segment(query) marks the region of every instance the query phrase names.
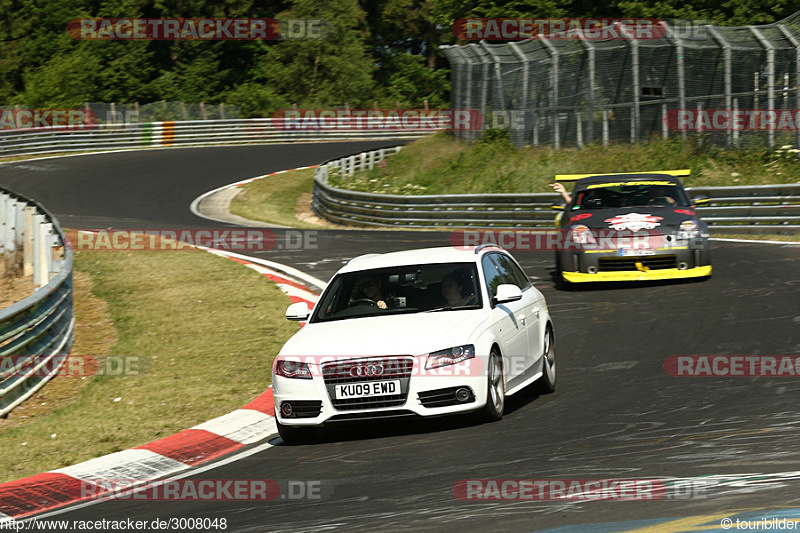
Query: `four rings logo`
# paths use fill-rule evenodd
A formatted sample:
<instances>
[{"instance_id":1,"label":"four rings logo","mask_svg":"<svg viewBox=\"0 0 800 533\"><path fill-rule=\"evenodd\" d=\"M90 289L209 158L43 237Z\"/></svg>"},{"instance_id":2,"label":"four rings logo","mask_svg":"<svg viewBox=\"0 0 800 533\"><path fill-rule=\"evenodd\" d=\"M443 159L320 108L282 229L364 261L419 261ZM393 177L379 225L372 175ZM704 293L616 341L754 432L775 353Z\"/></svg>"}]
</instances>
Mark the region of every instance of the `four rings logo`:
<instances>
[{"instance_id":1,"label":"four rings logo","mask_svg":"<svg viewBox=\"0 0 800 533\"><path fill-rule=\"evenodd\" d=\"M371 376L378 376L383 375L384 371L384 366L380 364L368 363L370 364L362 364L356 365L350 368L350 374L352 377Z\"/></svg>"}]
</instances>

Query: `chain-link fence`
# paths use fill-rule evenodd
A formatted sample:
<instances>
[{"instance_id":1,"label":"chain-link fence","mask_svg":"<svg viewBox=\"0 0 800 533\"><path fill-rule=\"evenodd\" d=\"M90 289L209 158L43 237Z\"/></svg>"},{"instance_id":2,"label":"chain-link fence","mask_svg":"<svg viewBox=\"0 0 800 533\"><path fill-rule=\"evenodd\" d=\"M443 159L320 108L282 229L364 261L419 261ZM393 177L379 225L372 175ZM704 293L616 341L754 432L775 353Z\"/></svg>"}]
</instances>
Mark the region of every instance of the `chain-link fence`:
<instances>
[{"instance_id":1,"label":"chain-link fence","mask_svg":"<svg viewBox=\"0 0 800 533\"><path fill-rule=\"evenodd\" d=\"M580 146L592 142L635 142L657 136L700 136L703 140L728 147L800 145L800 97L797 90L800 77L800 11L778 23L763 26L727 27L661 21L662 37L653 39L620 38L603 40L585 39L558 39L547 36L503 44L478 43L461 46L442 47L451 67L451 108L481 110L493 127L508 127L516 145ZM481 134L476 131L454 132L459 138L472 139Z\"/></svg>"},{"instance_id":2,"label":"chain-link fence","mask_svg":"<svg viewBox=\"0 0 800 533\"><path fill-rule=\"evenodd\" d=\"M192 121L237 119L241 118L241 107L232 105L159 101L140 105L138 102L132 103L110 103L86 102L80 107L85 111L92 113L98 124L128 124L173 121ZM16 105L14 106L0 106L0 111L7 110L17 111L31 109L31 106ZM13 129L7 124L0 124L1 129Z\"/></svg>"},{"instance_id":3,"label":"chain-link fence","mask_svg":"<svg viewBox=\"0 0 800 533\"><path fill-rule=\"evenodd\" d=\"M240 107L222 104L191 103L159 101L140 105L136 103L129 104L107 103L85 103L84 108L95 113L100 123L126 123L201 120L215 120L236 119L240 118Z\"/></svg>"}]
</instances>

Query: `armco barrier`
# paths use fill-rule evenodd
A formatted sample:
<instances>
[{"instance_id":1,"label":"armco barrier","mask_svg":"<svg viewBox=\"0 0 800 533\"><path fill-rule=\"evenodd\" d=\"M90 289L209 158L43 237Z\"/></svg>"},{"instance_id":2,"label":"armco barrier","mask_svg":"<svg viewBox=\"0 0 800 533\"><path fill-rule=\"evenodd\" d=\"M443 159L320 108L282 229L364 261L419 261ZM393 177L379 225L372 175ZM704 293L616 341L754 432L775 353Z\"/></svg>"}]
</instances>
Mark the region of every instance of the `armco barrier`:
<instances>
[{"instance_id":1,"label":"armco barrier","mask_svg":"<svg viewBox=\"0 0 800 533\"><path fill-rule=\"evenodd\" d=\"M65 235L54 218L41 204L0 187L0 232L3 260L22 251L23 270L32 273L35 288L33 294L0 311L0 416L5 416L40 388L59 371L72 344L74 328L72 270L73 255L66 243Z\"/></svg>"},{"instance_id":2,"label":"armco barrier","mask_svg":"<svg viewBox=\"0 0 800 533\"><path fill-rule=\"evenodd\" d=\"M495 228L553 228L555 214L551 206L561 200L559 195L551 193L438 195L387 195L352 191L329 186L328 179L332 171L351 176L356 171L370 169L384 158L399 152L402 146L363 153L326 162L318 167L315 174L313 208L317 215L336 223L388 227ZM713 232L789 234L800 233L800 184L687 188L692 197L705 196L710 198L709 207L697 208L698 215L711 226Z\"/></svg>"},{"instance_id":3,"label":"armco barrier","mask_svg":"<svg viewBox=\"0 0 800 533\"><path fill-rule=\"evenodd\" d=\"M99 124L93 129L47 130L0 130L0 157L85 151L129 149L154 147L259 143L400 139L412 139L430 135L432 130L384 129L337 130L289 130L280 127L280 121L269 118L259 119L155 122L151 123Z\"/></svg>"}]
</instances>

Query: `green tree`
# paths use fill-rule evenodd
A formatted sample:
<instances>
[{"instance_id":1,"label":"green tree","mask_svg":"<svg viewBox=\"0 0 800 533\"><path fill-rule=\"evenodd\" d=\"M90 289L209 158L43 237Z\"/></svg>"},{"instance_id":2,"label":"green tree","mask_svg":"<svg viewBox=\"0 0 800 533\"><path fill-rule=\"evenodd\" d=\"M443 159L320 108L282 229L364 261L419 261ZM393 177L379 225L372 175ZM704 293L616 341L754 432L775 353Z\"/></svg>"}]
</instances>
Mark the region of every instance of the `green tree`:
<instances>
[{"instance_id":1,"label":"green tree","mask_svg":"<svg viewBox=\"0 0 800 533\"><path fill-rule=\"evenodd\" d=\"M326 33L321 39L283 40L269 47L255 70L254 81L262 81L282 95L304 107L334 106L349 103L354 107L366 105L374 96L373 72L375 68L366 43L369 32L364 19L364 13L359 7L356 0L333 0L323 3L312 0L294 0L290 10L281 14L278 18L321 19L326 21Z\"/></svg>"}]
</instances>

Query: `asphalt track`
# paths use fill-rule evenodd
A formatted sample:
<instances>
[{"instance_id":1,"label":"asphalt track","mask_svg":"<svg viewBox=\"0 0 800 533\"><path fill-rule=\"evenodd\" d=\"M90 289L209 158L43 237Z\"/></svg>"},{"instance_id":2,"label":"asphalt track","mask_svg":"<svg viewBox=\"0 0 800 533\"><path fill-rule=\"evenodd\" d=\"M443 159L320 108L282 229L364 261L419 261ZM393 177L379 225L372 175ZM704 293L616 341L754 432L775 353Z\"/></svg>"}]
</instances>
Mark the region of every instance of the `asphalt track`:
<instances>
[{"instance_id":1,"label":"asphalt track","mask_svg":"<svg viewBox=\"0 0 800 533\"><path fill-rule=\"evenodd\" d=\"M509 400L503 421L484 425L465 418L325 429L314 444L286 447L277 437L262 451L197 474L198 479L321 480L323 497L320 501L157 502L111 501L67 511L53 518L78 520L165 519L172 517L226 517L229 531L368 530L386 531L479 529L522 531L562 528L578 531L602 522L596 530L620 531L660 526L667 531L719 524L719 519L746 510L768 510L757 516L778 516L778 509L800 508L800 381L796 378L677 378L668 376L662 365L670 355L800 355L798 246L715 242L712 248L715 275L708 281L605 287L569 292L555 290L551 252L514 252L546 297L556 326L558 384L556 393L539 397L523 392ZM68 228L214 228L227 227L192 215L188 206L197 195L228 183L282 169L318 163L329 158L396 143L381 142L159 150L51 159L0 165L0 183L45 203ZM693 495L634 502L461 501L453 495L454 483L467 479L599 479L609 478L704 478L713 484ZM449 244L448 232L413 232L333 231L320 233L317 250L277 250L253 255L290 265L325 280L347 259L363 253Z\"/></svg>"}]
</instances>

